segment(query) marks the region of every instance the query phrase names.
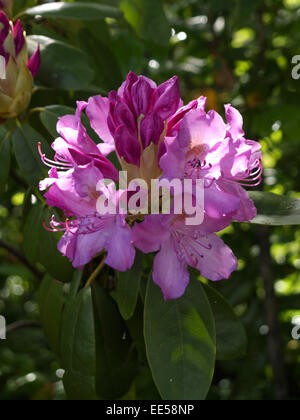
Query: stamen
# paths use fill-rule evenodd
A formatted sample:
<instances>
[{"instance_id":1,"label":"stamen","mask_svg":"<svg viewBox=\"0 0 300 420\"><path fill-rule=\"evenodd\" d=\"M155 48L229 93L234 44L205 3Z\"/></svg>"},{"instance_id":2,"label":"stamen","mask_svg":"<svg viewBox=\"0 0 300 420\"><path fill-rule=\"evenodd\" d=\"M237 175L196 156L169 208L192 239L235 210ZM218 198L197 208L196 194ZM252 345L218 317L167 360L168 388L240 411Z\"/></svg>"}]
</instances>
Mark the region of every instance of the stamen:
<instances>
[{"instance_id":1,"label":"stamen","mask_svg":"<svg viewBox=\"0 0 300 420\"><path fill-rule=\"evenodd\" d=\"M56 227L51 227L49 228L46 224L45 220L42 221L42 222L44 229L50 232L55 232L64 231L67 229L63 228L59 229ZM53 222L50 222L50 226L51 224Z\"/></svg>"},{"instance_id":2,"label":"stamen","mask_svg":"<svg viewBox=\"0 0 300 420\"><path fill-rule=\"evenodd\" d=\"M240 186L249 187L254 187L259 186L262 180L263 168L261 160L256 160L253 165L251 169L249 169L246 172L244 177L236 177L232 180L227 180L233 182L238 182Z\"/></svg>"},{"instance_id":3,"label":"stamen","mask_svg":"<svg viewBox=\"0 0 300 420\"><path fill-rule=\"evenodd\" d=\"M199 246L206 250L210 251L212 248L212 244L205 245L205 244L201 242L201 238L206 238L199 233L193 235L195 236L190 236L185 232L181 231L178 229L172 233L173 238L174 242L174 246L176 253L178 257L181 261L186 261L190 266L197 267L199 260L204 258L204 255L201 254L197 246Z\"/></svg>"},{"instance_id":4,"label":"stamen","mask_svg":"<svg viewBox=\"0 0 300 420\"><path fill-rule=\"evenodd\" d=\"M54 215L52 218L50 224L50 228L47 226L45 221L43 221L43 226L47 231L54 232L68 232L76 236L91 234L99 232L105 228L109 222L109 218L115 217L110 215L103 217L93 215L91 216L87 216L79 220L75 219L72 220L68 218L63 222L56 222Z\"/></svg>"},{"instance_id":5,"label":"stamen","mask_svg":"<svg viewBox=\"0 0 300 420\"><path fill-rule=\"evenodd\" d=\"M50 160L50 159L46 157L46 155L42 153L41 147L41 143L39 141L38 145L38 149L42 162L47 166L51 168L55 168L61 170L67 170L71 168L72 168L72 164L68 163L64 161L60 161L59 159L54 160Z\"/></svg>"}]
</instances>

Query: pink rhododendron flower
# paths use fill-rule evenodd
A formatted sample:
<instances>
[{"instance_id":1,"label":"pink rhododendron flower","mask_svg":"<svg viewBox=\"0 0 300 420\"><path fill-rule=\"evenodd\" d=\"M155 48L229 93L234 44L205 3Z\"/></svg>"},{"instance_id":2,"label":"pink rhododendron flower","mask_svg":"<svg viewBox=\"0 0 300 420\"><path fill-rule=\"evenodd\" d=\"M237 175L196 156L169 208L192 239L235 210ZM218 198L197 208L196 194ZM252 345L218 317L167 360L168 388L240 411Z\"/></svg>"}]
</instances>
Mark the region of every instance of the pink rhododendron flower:
<instances>
[{"instance_id":1,"label":"pink rhododendron flower","mask_svg":"<svg viewBox=\"0 0 300 420\"><path fill-rule=\"evenodd\" d=\"M55 140L52 146L56 153L54 162L42 156L44 163L51 167L58 167L61 169L66 169L75 167L79 165L86 165L94 161L94 165L99 168L104 177L118 182L118 171L110 161L104 157L98 147L88 135L86 129L81 121L82 112L86 109L87 103L85 102L77 102L77 110L75 115L67 115L59 119L57 126L57 132L62 136Z\"/></svg>"},{"instance_id":2,"label":"pink rhododendron flower","mask_svg":"<svg viewBox=\"0 0 300 420\"><path fill-rule=\"evenodd\" d=\"M225 124L221 116L214 111L205 112L205 102L204 98L198 102L202 104L197 110L192 109L188 111L177 125L173 127L165 141L167 151L160 161L160 165L163 171L163 176L169 179L179 178L204 179L205 183L205 212L208 216L217 219L226 215L230 215L232 219L242 222L250 222L256 215L256 209L253 202L244 188L258 185L261 180L262 170L260 144L244 138L242 117L238 111L229 105L226 106L227 125Z\"/></svg>"},{"instance_id":3,"label":"pink rhododendron flower","mask_svg":"<svg viewBox=\"0 0 300 420\"><path fill-rule=\"evenodd\" d=\"M164 152L163 143L168 119L174 115L181 104L178 78L174 77L158 87L153 81L143 76L138 76L131 72L119 90L111 92L108 98L97 96L90 99L87 109L87 114L94 129L105 143L101 146L103 151L108 153L115 149L124 170L128 171L131 179L139 177L149 181L158 177L161 172L158 164L160 155Z\"/></svg>"},{"instance_id":4,"label":"pink rhododendron flower","mask_svg":"<svg viewBox=\"0 0 300 420\"><path fill-rule=\"evenodd\" d=\"M184 217L181 216L149 215L142 224L136 224L133 228L133 240L137 248L146 253L159 251L155 258L154 263L153 279L156 284L161 287L166 300L178 298L183 295L189 282L189 273L187 267L190 266L198 269L203 276L213 281L229 278L231 274L237 267L237 260L231 251L218 236L213 233L224 228L227 224L224 218L216 223L207 218L201 226L197 227L186 226Z\"/></svg>"},{"instance_id":5,"label":"pink rhododendron flower","mask_svg":"<svg viewBox=\"0 0 300 420\"><path fill-rule=\"evenodd\" d=\"M6 76L0 80L0 119L3 120L16 117L27 108L30 102L33 88L33 78L36 76L40 66L40 53L38 48L32 57L28 61L28 52L24 32L20 21L18 20L14 26L9 20L4 12L0 10L0 56L2 56L5 63L5 70Z\"/></svg>"},{"instance_id":6,"label":"pink rhododendron flower","mask_svg":"<svg viewBox=\"0 0 300 420\"><path fill-rule=\"evenodd\" d=\"M60 136L52 145L56 153L54 160L50 160L41 153L42 159L51 168L48 178L41 182L40 188L47 191L45 195L48 205L62 209L68 219L62 223L51 220L51 229L65 232L59 244L60 251L73 262L74 267L81 268L100 252L106 250L107 254L106 263L116 270L125 271L132 266L135 256L135 247L146 253L157 252L154 262L153 281L162 288L165 299L176 299L183 295L189 282L188 266L198 269L202 276L214 281L228 278L237 267L237 260L233 253L216 234L228 226L232 220L247 222L256 217L256 209L245 188L258 185L262 174L261 153L259 144L245 138L242 115L230 105L226 105L226 123L216 111L205 112L206 98L202 97L183 107L176 76L159 86L145 77L130 73L118 92L111 92L108 98L98 96L90 98L88 102L78 102L76 114L63 117L58 121L57 130ZM106 178L116 181L118 177L117 170L106 156L115 150L123 170L127 171L129 181L138 178L150 187L152 179L190 181L192 188L188 194L194 197L193 187L200 179L204 188L204 222L197 226L187 225L185 213L175 214L173 201L170 214L153 214L142 216L133 212L101 215L98 211L98 199L106 192L98 186ZM90 139L81 121L81 114L85 109L92 127L102 141L98 146ZM116 191L109 187L109 196L114 192L118 200L123 197L123 191ZM143 201L149 192L142 187Z\"/></svg>"},{"instance_id":7,"label":"pink rhododendron flower","mask_svg":"<svg viewBox=\"0 0 300 420\"><path fill-rule=\"evenodd\" d=\"M75 268L83 268L96 254L107 250L106 264L119 271L127 271L133 264L135 257L135 250L131 242L131 232L124 215L107 215L101 216L97 213L96 204L101 192L97 188L99 181L103 180L103 175L94 162L85 165L78 165L64 173L59 173L55 167L50 172L50 178L42 182L40 186L42 190L51 186L45 195L47 203L50 207L56 207L62 209L69 216L65 222L59 223L52 219L50 225L52 231L64 231L65 233L58 245L60 252L69 258Z\"/></svg>"}]
</instances>

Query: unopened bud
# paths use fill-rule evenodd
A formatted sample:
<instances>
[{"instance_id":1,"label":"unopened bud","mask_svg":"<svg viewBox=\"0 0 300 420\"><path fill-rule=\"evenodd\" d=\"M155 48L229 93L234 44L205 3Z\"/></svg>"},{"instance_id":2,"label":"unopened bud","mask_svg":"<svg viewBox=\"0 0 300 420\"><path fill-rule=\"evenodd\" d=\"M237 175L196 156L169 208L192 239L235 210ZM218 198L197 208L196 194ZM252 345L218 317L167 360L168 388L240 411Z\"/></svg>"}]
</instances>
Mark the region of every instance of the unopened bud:
<instances>
[{"instance_id":1,"label":"unopened bud","mask_svg":"<svg viewBox=\"0 0 300 420\"><path fill-rule=\"evenodd\" d=\"M13 25L3 11L0 11L0 120L4 120L17 117L21 113L26 110L29 105L31 99L33 87L33 79L37 74L40 64L40 58L39 47L29 61L25 34L20 21Z\"/></svg>"}]
</instances>

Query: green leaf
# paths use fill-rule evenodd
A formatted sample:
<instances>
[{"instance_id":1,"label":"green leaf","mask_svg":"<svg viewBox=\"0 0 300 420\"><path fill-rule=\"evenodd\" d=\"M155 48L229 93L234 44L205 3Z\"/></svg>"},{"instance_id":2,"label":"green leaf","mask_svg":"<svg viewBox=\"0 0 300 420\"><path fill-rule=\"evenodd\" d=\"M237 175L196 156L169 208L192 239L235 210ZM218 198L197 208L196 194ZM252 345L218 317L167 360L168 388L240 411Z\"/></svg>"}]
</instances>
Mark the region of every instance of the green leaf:
<instances>
[{"instance_id":1,"label":"green leaf","mask_svg":"<svg viewBox=\"0 0 300 420\"><path fill-rule=\"evenodd\" d=\"M118 280L117 287L116 298L121 315L126 320L130 319L134 314L139 294L140 285L140 281L142 273L142 266L143 254L138 251L135 262L132 268L128 271L124 273L120 272L117 274Z\"/></svg>"},{"instance_id":2,"label":"green leaf","mask_svg":"<svg viewBox=\"0 0 300 420\"><path fill-rule=\"evenodd\" d=\"M216 351L216 332L213 314L208 300L200 282L192 281L187 289L185 294L182 298L165 302L161 291L150 278L148 285L145 304L145 313L144 332L148 359L155 383L163 399L168 400L204 400L210 387L214 372Z\"/></svg>"},{"instance_id":3,"label":"green leaf","mask_svg":"<svg viewBox=\"0 0 300 420\"><path fill-rule=\"evenodd\" d=\"M254 224L275 226L294 225L300 225L300 199L295 199L283 196L276 195L271 193L261 192L256 191L249 194L252 200L254 200L258 213L256 218L251 222Z\"/></svg>"},{"instance_id":4,"label":"green leaf","mask_svg":"<svg viewBox=\"0 0 300 420\"><path fill-rule=\"evenodd\" d=\"M61 351L63 367L66 370L63 381L67 395L70 400L97 400L95 385L95 337L93 307L91 289L81 289L77 295L71 295L67 302L63 316L61 342Z\"/></svg>"},{"instance_id":5,"label":"green leaf","mask_svg":"<svg viewBox=\"0 0 300 420\"><path fill-rule=\"evenodd\" d=\"M58 251L57 246L58 238L55 233L47 231L43 226L43 221L48 222L54 212L38 204L33 206L28 215L24 226L23 239L23 247L26 257L33 265L38 262L42 264L52 277L63 282L70 282L73 274L73 268L69 261Z\"/></svg>"},{"instance_id":6,"label":"green leaf","mask_svg":"<svg viewBox=\"0 0 300 420\"><path fill-rule=\"evenodd\" d=\"M106 291L101 288L102 287L95 283L92 287L95 319L96 343L96 387L98 396L105 399L115 399L120 398L127 393L134 378L136 371L136 365L137 353L132 347L132 343L125 324L118 311L116 304Z\"/></svg>"},{"instance_id":7,"label":"green leaf","mask_svg":"<svg viewBox=\"0 0 300 420\"><path fill-rule=\"evenodd\" d=\"M217 341L217 360L231 360L245 355L247 347L247 338L245 330L241 322L230 305L221 294L211 287L204 285L204 289L210 302L215 318Z\"/></svg>"},{"instance_id":8,"label":"green leaf","mask_svg":"<svg viewBox=\"0 0 300 420\"><path fill-rule=\"evenodd\" d=\"M34 35L27 37L29 50L32 54L39 44L41 52L41 67L37 76L37 80L47 87L51 87L56 89L69 90L83 90L89 86L93 80L94 76L94 72L90 67L88 63L88 57L83 51L68 44L43 36Z\"/></svg>"},{"instance_id":9,"label":"green leaf","mask_svg":"<svg viewBox=\"0 0 300 420\"><path fill-rule=\"evenodd\" d=\"M46 167L42 162L38 152L38 142L42 142L42 148L45 153L51 153L50 149L47 142L38 132L28 125L21 125L20 127L16 128L12 135L14 150L17 162L23 175L30 186L38 183L47 173Z\"/></svg>"},{"instance_id":10,"label":"green leaf","mask_svg":"<svg viewBox=\"0 0 300 420\"><path fill-rule=\"evenodd\" d=\"M111 48L111 39L106 40L106 38L110 36L109 29L106 31L107 24L104 22L99 25L99 22L91 22L84 26L79 35L81 46L84 50L89 52L89 58L95 72L95 77L93 84L101 89L102 93L108 92L111 90L117 89L123 82L123 76L118 62Z\"/></svg>"},{"instance_id":11,"label":"green leaf","mask_svg":"<svg viewBox=\"0 0 300 420\"><path fill-rule=\"evenodd\" d=\"M43 111L41 111L40 115L40 119L45 128L47 129L53 138L56 138L58 135L56 130L56 126L58 121L58 118L63 116L66 115L73 115L75 114L75 110L73 108L65 106L57 105L52 105L50 106L46 106Z\"/></svg>"},{"instance_id":12,"label":"green leaf","mask_svg":"<svg viewBox=\"0 0 300 420\"><path fill-rule=\"evenodd\" d=\"M141 38L168 47L171 34L171 29L165 14L161 0L120 0L120 7L123 11L127 20L133 27Z\"/></svg>"},{"instance_id":13,"label":"green leaf","mask_svg":"<svg viewBox=\"0 0 300 420\"><path fill-rule=\"evenodd\" d=\"M10 136L8 136L5 130L1 128L0 135L0 163L1 161L0 168L0 196L4 193L9 174L10 169L11 157L11 149Z\"/></svg>"},{"instance_id":14,"label":"green leaf","mask_svg":"<svg viewBox=\"0 0 300 420\"><path fill-rule=\"evenodd\" d=\"M26 11L26 14L32 16L41 16L45 18L52 19L64 19L87 20L91 20L102 19L107 17L114 18L118 18L123 16L122 12L118 8L106 5L91 3L75 2L77 3L58 2L56 3L50 3L31 8Z\"/></svg>"},{"instance_id":15,"label":"green leaf","mask_svg":"<svg viewBox=\"0 0 300 420\"><path fill-rule=\"evenodd\" d=\"M55 105L51 105L43 108L43 109L40 113L40 120L44 126L48 131L53 138L57 138L58 134L56 129L59 118L68 115L75 115L76 109L67 106ZM86 129L89 136L94 140L96 144L99 142L99 138L96 133L91 129L88 117L84 114L82 114L82 122Z\"/></svg>"},{"instance_id":16,"label":"green leaf","mask_svg":"<svg viewBox=\"0 0 300 420\"><path fill-rule=\"evenodd\" d=\"M41 284L37 296L40 309L40 318L43 330L51 348L54 353L59 356L60 354L60 340L62 317L64 301L63 284L56 281L50 276L46 275Z\"/></svg>"}]
</instances>

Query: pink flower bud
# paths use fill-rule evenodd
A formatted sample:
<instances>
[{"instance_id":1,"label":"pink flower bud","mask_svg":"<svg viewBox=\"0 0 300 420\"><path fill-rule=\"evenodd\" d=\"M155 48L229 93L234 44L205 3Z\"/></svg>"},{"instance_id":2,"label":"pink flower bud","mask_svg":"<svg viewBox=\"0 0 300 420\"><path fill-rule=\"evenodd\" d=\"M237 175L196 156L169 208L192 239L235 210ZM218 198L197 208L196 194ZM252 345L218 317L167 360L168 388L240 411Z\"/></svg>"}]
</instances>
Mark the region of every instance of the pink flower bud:
<instances>
[{"instance_id":1,"label":"pink flower bud","mask_svg":"<svg viewBox=\"0 0 300 420\"><path fill-rule=\"evenodd\" d=\"M24 111L29 105L31 98L33 86L33 78L37 74L40 64L40 58L39 47L30 60L28 60L28 53L25 35L21 22L18 20L14 26L3 11L0 11L0 53L2 63L5 67L1 73L3 77L0 81L0 119L5 120L10 118L14 118Z\"/></svg>"}]
</instances>

